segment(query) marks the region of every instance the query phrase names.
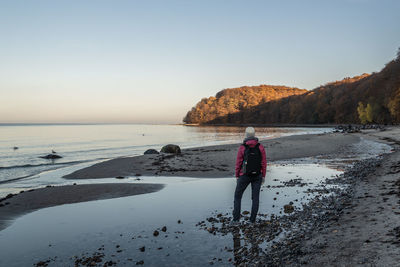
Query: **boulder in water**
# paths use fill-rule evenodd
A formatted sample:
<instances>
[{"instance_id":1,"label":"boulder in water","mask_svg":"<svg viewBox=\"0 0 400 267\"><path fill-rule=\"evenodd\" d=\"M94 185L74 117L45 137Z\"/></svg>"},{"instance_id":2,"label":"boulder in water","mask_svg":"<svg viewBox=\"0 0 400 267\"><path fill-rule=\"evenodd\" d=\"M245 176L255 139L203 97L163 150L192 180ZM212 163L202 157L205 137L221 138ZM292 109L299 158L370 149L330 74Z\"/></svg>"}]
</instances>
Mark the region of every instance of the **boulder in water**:
<instances>
[{"instance_id":1,"label":"boulder in water","mask_svg":"<svg viewBox=\"0 0 400 267\"><path fill-rule=\"evenodd\" d=\"M145 156L147 154L159 154L159 152L157 150L153 149L149 149L144 152Z\"/></svg>"},{"instance_id":2,"label":"boulder in water","mask_svg":"<svg viewBox=\"0 0 400 267\"><path fill-rule=\"evenodd\" d=\"M289 204L288 205L284 205L284 212L286 213L290 213L294 212L294 208L293 205Z\"/></svg>"},{"instance_id":3,"label":"boulder in water","mask_svg":"<svg viewBox=\"0 0 400 267\"><path fill-rule=\"evenodd\" d=\"M49 154L45 156L41 156L40 158L47 159L58 159L63 157L56 154Z\"/></svg>"},{"instance_id":4,"label":"boulder in water","mask_svg":"<svg viewBox=\"0 0 400 267\"><path fill-rule=\"evenodd\" d=\"M167 145L163 147L162 146L161 152L166 153L177 154L181 154L181 150L179 146L177 145L169 144Z\"/></svg>"}]
</instances>

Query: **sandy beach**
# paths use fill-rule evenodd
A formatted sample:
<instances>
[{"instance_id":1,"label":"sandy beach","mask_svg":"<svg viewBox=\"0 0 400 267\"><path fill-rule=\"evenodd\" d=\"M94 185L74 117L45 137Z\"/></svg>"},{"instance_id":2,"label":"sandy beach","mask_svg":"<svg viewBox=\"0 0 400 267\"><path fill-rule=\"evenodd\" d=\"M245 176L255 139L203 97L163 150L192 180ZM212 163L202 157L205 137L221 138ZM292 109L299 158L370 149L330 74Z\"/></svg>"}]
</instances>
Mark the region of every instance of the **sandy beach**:
<instances>
[{"instance_id":1,"label":"sandy beach","mask_svg":"<svg viewBox=\"0 0 400 267\"><path fill-rule=\"evenodd\" d=\"M304 262L311 266L331 265L333 262L335 266L399 266L400 258L400 210L399 206L400 200L400 152L396 151L395 153L385 156L378 169L357 183L351 200L338 218L329 222L321 229L315 232L302 243L303 256L299 258L298 262Z\"/></svg>"},{"instance_id":2,"label":"sandy beach","mask_svg":"<svg viewBox=\"0 0 400 267\"><path fill-rule=\"evenodd\" d=\"M92 166L74 172L63 177L65 178L76 179L101 178L107 178L119 176L174 176L207 178L232 177L234 174L236 155L239 144L233 144L231 145L224 145L203 147L187 149L183 149L181 155L165 154L118 158L96 164ZM347 134L331 133L333 134L303 135L296 135L267 140L260 142L265 146L267 155L267 161L287 160L291 159L308 157L323 156L335 157L335 156L343 153L348 146L361 140L359 136Z\"/></svg>"},{"instance_id":3,"label":"sandy beach","mask_svg":"<svg viewBox=\"0 0 400 267\"><path fill-rule=\"evenodd\" d=\"M69 179L108 178L132 176L173 176L207 178L233 177L236 155L239 144L231 144L187 149L183 149L181 155L173 155L165 154L118 158L99 163L64 176ZM90 184L80 185L77 179L78 186L61 186L36 189L30 192L24 192L0 201L0 214L1 228L5 227L11 219L38 209L65 204L120 197L153 192L161 189L162 185L148 184ZM360 137L355 135L334 133L333 134L303 135L296 135L267 140L260 142L266 147L268 161L281 160L288 160L298 158L318 156L336 157L344 153L346 147L359 141Z\"/></svg>"},{"instance_id":4,"label":"sandy beach","mask_svg":"<svg viewBox=\"0 0 400 267\"><path fill-rule=\"evenodd\" d=\"M400 258L400 154L400 132L397 128L390 131L382 132L370 132L369 135L374 138L390 142L394 148L394 152L383 157L376 168L369 173L366 177L356 182L353 193L345 208L337 219L331 221L322 228L306 238L302 244L303 256L295 261L299 263L303 262L310 266L332 265L337 266L399 266Z\"/></svg>"},{"instance_id":5,"label":"sandy beach","mask_svg":"<svg viewBox=\"0 0 400 267\"><path fill-rule=\"evenodd\" d=\"M398 207L399 195L400 129L395 127L382 131L370 130L354 134L335 133L312 135L297 135L261 141L266 148L269 162L284 161L289 162L297 158L313 158L318 162L329 159L343 158L351 152L357 156L353 146L359 143L361 139L371 140L392 145L393 153L387 154L373 162L361 161L359 165L345 173L344 177L352 183L349 189L328 201L323 198L288 217L284 215L280 223L290 220L300 222L300 227L296 226L297 231L276 243L269 254L255 258L244 257L242 263L264 262L272 266L298 266L302 265L315 266L319 265L352 266L367 264L371 266L395 266L400 260L399 231L400 211ZM232 177L238 144L185 149L178 156L165 154L118 158L102 162L66 175L65 178L73 179L102 178L110 178L118 176L173 176L207 178ZM15 217L41 208L65 204L156 192L164 187L159 184L96 184L49 187L21 193L0 201L0 227L4 228ZM312 214L323 214L314 218Z\"/></svg>"},{"instance_id":6,"label":"sandy beach","mask_svg":"<svg viewBox=\"0 0 400 267\"><path fill-rule=\"evenodd\" d=\"M348 151L349 146L358 142L362 138L392 145L394 153L385 155L376 165L372 164L361 165L350 175L354 180L351 190L342 196L342 204L334 207L331 217L327 216L319 222L314 221L311 227L281 241L271 255L259 262L267 262L272 266L298 266L302 265L313 266L327 265L332 266L359 266L367 264L371 266L396 266L400 260L399 231L400 211L398 207L399 199L399 172L400 152L398 151L400 142L400 132L398 128L393 128L382 132L372 130L357 134L342 134L338 133L315 135L292 136L262 141L267 150L268 161L287 160L308 157L330 158L343 157ZM182 155L178 156L160 155L147 155L136 157L120 158L98 164L75 172L66 176L66 178L93 178L136 175L186 176L191 177L228 177L233 175L234 162L238 145L225 145L182 150Z\"/></svg>"}]
</instances>

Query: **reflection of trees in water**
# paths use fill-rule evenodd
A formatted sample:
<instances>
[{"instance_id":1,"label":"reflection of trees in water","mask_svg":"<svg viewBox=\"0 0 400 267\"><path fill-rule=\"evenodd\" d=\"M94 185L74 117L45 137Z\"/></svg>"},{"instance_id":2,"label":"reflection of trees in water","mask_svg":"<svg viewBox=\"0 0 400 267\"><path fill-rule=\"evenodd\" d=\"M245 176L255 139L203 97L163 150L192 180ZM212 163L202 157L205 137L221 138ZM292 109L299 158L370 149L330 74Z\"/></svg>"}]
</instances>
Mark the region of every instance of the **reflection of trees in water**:
<instances>
[{"instance_id":1,"label":"reflection of trees in water","mask_svg":"<svg viewBox=\"0 0 400 267\"><path fill-rule=\"evenodd\" d=\"M189 127L189 131L197 132L202 133L226 133L235 134L235 133L244 135L244 132L246 127L230 126L186 126ZM256 131L256 135L271 133L285 133L291 131L293 131L293 129L284 128L278 127L254 127Z\"/></svg>"}]
</instances>

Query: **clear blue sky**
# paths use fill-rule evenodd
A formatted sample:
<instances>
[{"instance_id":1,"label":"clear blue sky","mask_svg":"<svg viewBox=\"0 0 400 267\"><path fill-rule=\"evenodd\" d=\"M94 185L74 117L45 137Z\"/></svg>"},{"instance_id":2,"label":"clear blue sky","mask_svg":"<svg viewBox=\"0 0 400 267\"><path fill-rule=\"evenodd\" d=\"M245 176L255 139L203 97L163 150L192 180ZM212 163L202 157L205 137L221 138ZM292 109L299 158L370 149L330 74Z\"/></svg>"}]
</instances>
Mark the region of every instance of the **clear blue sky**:
<instances>
[{"instance_id":1,"label":"clear blue sky","mask_svg":"<svg viewBox=\"0 0 400 267\"><path fill-rule=\"evenodd\" d=\"M311 89L327 82L367 72L379 71L387 62L394 58L400 43L400 1L377 0L307 1L203 1L117 1L25 1L0 1L0 122L162 122L169 123L180 122L185 113L201 98L210 96L222 89L246 85L275 84Z\"/></svg>"}]
</instances>

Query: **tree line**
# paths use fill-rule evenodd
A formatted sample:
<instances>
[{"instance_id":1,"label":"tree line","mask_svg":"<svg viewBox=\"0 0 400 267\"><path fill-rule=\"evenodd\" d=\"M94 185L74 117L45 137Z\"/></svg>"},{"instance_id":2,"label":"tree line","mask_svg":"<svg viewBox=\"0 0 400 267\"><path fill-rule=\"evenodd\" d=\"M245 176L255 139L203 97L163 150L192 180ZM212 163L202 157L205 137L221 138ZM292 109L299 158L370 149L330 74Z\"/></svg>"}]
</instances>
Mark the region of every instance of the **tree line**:
<instances>
[{"instance_id":1,"label":"tree line","mask_svg":"<svg viewBox=\"0 0 400 267\"><path fill-rule=\"evenodd\" d=\"M274 100L294 95L298 95L307 92L307 90L283 86L263 85L257 86L247 86L236 88L225 89L210 97L201 99L186 115L182 121L186 123L205 123L224 116L246 110L246 109Z\"/></svg>"},{"instance_id":2,"label":"tree line","mask_svg":"<svg viewBox=\"0 0 400 267\"><path fill-rule=\"evenodd\" d=\"M241 89L254 87L244 87L224 90L218 93L214 98L203 99L184 117L184 122L189 123L212 124L272 124L276 123L299 124L318 124L377 123L381 124L400 123L400 49L397 58L391 61L378 73L366 74L329 83L309 91L281 86L286 93L278 94L271 98L263 98L252 90L245 90Z\"/></svg>"}]
</instances>

